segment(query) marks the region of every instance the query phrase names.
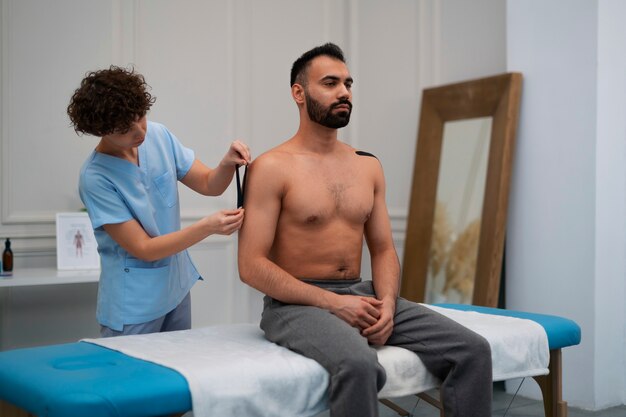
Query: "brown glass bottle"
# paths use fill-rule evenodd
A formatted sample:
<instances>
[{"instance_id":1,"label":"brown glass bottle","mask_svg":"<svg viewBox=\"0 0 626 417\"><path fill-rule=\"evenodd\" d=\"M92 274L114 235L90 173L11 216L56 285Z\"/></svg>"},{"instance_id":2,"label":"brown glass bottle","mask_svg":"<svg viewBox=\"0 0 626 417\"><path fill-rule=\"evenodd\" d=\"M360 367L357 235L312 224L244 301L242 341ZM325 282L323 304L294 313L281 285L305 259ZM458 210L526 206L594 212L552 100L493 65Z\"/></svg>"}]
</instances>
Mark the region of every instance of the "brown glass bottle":
<instances>
[{"instance_id":1,"label":"brown glass bottle","mask_svg":"<svg viewBox=\"0 0 626 417\"><path fill-rule=\"evenodd\" d=\"M5 242L5 248L3 252L2 259L2 268L3 272L11 272L13 269L13 254L11 248L11 243L9 238L7 238Z\"/></svg>"}]
</instances>

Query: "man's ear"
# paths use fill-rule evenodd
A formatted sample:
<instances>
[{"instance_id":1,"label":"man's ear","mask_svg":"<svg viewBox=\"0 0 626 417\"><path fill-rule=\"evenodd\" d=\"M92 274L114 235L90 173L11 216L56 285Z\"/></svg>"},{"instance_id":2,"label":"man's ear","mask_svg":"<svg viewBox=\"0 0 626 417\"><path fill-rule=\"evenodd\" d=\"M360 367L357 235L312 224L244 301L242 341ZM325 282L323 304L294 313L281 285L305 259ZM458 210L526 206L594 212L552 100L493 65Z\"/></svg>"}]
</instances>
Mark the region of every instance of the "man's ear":
<instances>
[{"instance_id":1,"label":"man's ear","mask_svg":"<svg viewBox=\"0 0 626 417\"><path fill-rule=\"evenodd\" d=\"M301 84L295 83L291 88L292 96L294 100L297 104L304 104L305 100L305 94L304 89Z\"/></svg>"}]
</instances>

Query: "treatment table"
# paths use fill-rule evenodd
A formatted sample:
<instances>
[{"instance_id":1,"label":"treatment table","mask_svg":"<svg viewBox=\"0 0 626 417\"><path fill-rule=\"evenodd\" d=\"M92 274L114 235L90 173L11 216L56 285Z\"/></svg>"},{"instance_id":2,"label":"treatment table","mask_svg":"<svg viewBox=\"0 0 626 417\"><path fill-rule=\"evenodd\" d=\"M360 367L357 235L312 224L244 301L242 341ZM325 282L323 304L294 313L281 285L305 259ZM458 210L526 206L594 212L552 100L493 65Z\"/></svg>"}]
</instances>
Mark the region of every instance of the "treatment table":
<instances>
[{"instance_id":1,"label":"treatment table","mask_svg":"<svg viewBox=\"0 0 626 417\"><path fill-rule=\"evenodd\" d=\"M175 370L87 342L64 344L0 352L0 417L130 417L179 416L192 409L192 399L189 386L185 377ZM549 374L534 376L542 390L546 417L567 417L567 406L561 395L561 349L580 343L581 335L580 327L573 321L555 316L466 305L439 305L445 308L532 320L542 326L546 333L549 349ZM314 415L324 409L327 404L325 400L315 404L307 415ZM420 392L412 392L441 409L439 401ZM380 399L383 403L393 408L401 415L410 415L387 399Z\"/></svg>"}]
</instances>

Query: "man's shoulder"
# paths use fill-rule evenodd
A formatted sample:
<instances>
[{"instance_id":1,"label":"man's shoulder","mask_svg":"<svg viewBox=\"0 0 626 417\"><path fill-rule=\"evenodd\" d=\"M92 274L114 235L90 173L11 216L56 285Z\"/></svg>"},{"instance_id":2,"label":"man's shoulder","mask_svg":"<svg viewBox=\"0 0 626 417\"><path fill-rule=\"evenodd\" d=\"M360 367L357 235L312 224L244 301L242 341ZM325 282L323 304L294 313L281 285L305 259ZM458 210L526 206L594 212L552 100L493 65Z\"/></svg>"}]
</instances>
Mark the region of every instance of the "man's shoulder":
<instances>
[{"instance_id":1,"label":"man's shoulder","mask_svg":"<svg viewBox=\"0 0 626 417\"><path fill-rule=\"evenodd\" d=\"M340 142L343 148L342 152L355 156L357 160L367 163L374 162L378 162L378 157L374 154L368 151L362 149L358 149L344 142Z\"/></svg>"},{"instance_id":2,"label":"man's shoulder","mask_svg":"<svg viewBox=\"0 0 626 417\"><path fill-rule=\"evenodd\" d=\"M289 162L291 159L290 155L275 148L262 154L254 159L248 168L247 175L249 178L246 180L248 188L259 191L267 196L274 195L284 189L291 173L290 168L293 164Z\"/></svg>"},{"instance_id":3,"label":"man's shoulder","mask_svg":"<svg viewBox=\"0 0 626 417\"><path fill-rule=\"evenodd\" d=\"M293 154L280 145L265 152L253 160L251 168L258 170L280 170L291 163L293 159Z\"/></svg>"}]
</instances>

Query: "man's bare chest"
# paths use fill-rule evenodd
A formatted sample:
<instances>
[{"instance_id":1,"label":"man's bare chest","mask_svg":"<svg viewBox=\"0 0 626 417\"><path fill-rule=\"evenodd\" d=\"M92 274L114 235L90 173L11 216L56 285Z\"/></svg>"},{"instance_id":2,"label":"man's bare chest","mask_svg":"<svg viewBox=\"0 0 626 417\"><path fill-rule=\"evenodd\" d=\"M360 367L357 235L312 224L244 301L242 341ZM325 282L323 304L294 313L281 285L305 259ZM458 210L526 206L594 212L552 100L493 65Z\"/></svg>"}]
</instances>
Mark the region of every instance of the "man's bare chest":
<instances>
[{"instance_id":1,"label":"man's bare chest","mask_svg":"<svg viewBox=\"0 0 626 417\"><path fill-rule=\"evenodd\" d=\"M366 175L348 169L325 172L295 172L289 179L282 202L282 211L294 220L305 224L320 225L333 220L341 220L357 224L364 224L370 216L374 202L374 184Z\"/></svg>"}]
</instances>

